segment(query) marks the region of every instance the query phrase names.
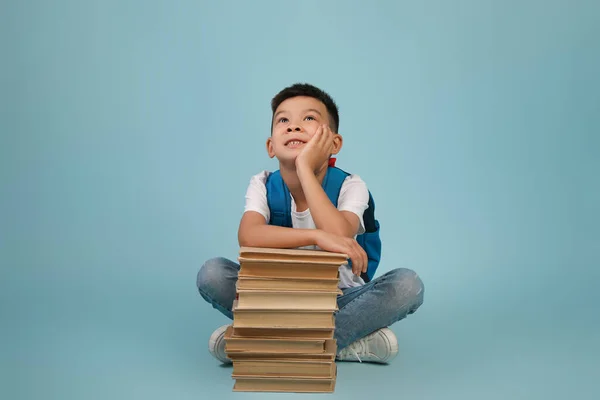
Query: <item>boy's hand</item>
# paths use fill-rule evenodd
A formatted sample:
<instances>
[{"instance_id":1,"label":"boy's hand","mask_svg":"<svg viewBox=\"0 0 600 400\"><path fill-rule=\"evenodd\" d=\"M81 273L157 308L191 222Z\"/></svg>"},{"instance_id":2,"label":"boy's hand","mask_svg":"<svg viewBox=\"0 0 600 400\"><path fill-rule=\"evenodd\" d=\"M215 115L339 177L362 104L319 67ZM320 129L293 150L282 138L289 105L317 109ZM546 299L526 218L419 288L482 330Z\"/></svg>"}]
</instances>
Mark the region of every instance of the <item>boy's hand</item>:
<instances>
[{"instance_id":1,"label":"boy's hand","mask_svg":"<svg viewBox=\"0 0 600 400\"><path fill-rule=\"evenodd\" d=\"M319 230L317 236L316 245L326 251L346 254L352 262L352 273L360 277L360 272L366 272L368 265L368 258L364 250L355 239L336 235L323 231Z\"/></svg>"},{"instance_id":2,"label":"boy's hand","mask_svg":"<svg viewBox=\"0 0 600 400\"><path fill-rule=\"evenodd\" d=\"M317 174L326 160L328 160L332 152L334 135L328 125L322 125L317 130L314 135L295 160L296 168L307 168Z\"/></svg>"}]
</instances>

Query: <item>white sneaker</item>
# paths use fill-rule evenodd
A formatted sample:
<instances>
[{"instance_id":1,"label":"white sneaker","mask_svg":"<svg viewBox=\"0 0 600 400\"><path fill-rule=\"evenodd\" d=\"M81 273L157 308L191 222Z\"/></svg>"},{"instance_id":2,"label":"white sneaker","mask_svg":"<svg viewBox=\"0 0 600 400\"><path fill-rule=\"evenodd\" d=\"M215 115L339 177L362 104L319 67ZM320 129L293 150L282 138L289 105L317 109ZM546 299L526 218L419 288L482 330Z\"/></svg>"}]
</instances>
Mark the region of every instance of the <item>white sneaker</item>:
<instances>
[{"instance_id":1,"label":"white sneaker","mask_svg":"<svg viewBox=\"0 0 600 400\"><path fill-rule=\"evenodd\" d=\"M398 354L398 343L395 334L388 328L382 328L354 342L339 352L335 360L344 361L374 362L377 363L386 363L392 360Z\"/></svg>"},{"instance_id":2,"label":"white sneaker","mask_svg":"<svg viewBox=\"0 0 600 400\"><path fill-rule=\"evenodd\" d=\"M225 343L226 343L224 339L226 331L229 325L223 325L214 331L209 340L208 348L211 355L224 364L228 364L232 362L227 356L225 350Z\"/></svg>"}]
</instances>

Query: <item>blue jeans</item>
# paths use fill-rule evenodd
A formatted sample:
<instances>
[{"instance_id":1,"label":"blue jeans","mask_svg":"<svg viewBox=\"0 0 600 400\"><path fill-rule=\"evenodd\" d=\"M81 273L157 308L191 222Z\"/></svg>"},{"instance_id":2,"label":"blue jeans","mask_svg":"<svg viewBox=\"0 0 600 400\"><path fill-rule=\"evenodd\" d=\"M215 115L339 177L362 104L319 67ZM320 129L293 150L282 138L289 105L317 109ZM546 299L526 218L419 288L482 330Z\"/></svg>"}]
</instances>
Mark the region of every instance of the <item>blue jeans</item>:
<instances>
[{"instance_id":1,"label":"blue jeans","mask_svg":"<svg viewBox=\"0 0 600 400\"><path fill-rule=\"evenodd\" d=\"M343 295L339 296L337 301L339 310L335 313L335 329L334 336L337 341L338 351L357 340L381 328L389 326L415 312L423 304L424 289L423 282L413 270L399 268L388 272L359 287L343 289ZM229 318L233 320L232 307L236 292L235 287L240 267L236 262L220 257L208 260L201 268L197 276L197 287L202 297L216 309Z\"/></svg>"}]
</instances>

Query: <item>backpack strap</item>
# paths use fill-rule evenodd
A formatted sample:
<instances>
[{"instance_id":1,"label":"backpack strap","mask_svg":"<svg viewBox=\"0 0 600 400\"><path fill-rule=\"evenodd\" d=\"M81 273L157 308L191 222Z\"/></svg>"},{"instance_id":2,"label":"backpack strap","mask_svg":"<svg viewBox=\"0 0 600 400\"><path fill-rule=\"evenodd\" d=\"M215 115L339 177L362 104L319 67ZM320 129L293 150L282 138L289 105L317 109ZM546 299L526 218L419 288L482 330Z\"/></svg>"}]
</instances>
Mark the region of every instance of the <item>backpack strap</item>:
<instances>
[{"instance_id":1,"label":"backpack strap","mask_svg":"<svg viewBox=\"0 0 600 400\"><path fill-rule=\"evenodd\" d=\"M338 204L338 200L342 185L349 174L337 167L329 167L324 178L322 186L328 197L335 207L337 208Z\"/></svg>"},{"instance_id":2,"label":"backpack strap","mask_svg":"<svg viewBox=\"0 0 600 400\"><path fill-rule=\"evenodd\" d=\"M266 183L267 199L270 215L269 225L273 225L292 228L291 213L291 199L289 190L282 179L279 169L268 176Z\"/></svg>"}]
</instances>

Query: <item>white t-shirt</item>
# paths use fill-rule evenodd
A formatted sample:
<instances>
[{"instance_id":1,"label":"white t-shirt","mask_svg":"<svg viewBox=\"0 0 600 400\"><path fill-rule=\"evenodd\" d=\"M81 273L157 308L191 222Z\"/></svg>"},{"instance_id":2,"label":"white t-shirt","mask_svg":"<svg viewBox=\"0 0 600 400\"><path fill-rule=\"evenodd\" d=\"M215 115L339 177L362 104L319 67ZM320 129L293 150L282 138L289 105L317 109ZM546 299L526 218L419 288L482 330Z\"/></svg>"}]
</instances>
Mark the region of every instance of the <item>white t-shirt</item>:
<instances>
[{"instance_id":1,"label":"white t-shirt","mask_svg":"<svg viewBox=\"0 0 600 400\"><path fill-rule=\"evenodd\" d=\"M351 174L343 182L338 200L338 210L343 211L349 211L354 213L358 216L360 221L358 235L365 232L363 217L364 212L368 207L369 196L367 186L358 175ZM254 211L263 215L267 223L269 223L270 217L270 211L268 206L266 188L265 184L270 172L268 171L262 171L251 178L246 194L245 211ZM296 212L296 205L292 195L291 198L291 216L293 228L310 229L317 229L310 213L310 209L300 212ZM350 267L345 263L339 267L340 276L339 285L340 289L351 287L360 286L365 284L364 280L360 277L353 274ZM303 249L310 249L321 250L317 245L300 247Z\"/></svg>"}]
</instances>

